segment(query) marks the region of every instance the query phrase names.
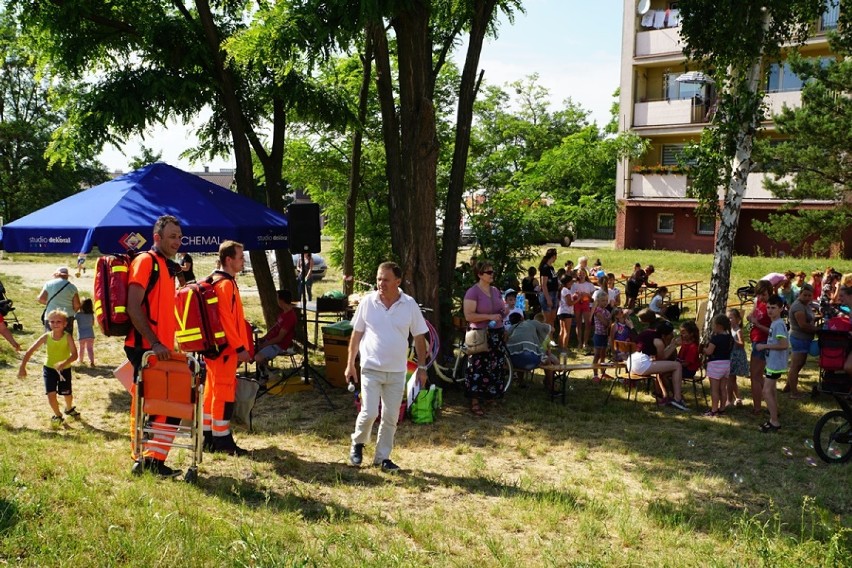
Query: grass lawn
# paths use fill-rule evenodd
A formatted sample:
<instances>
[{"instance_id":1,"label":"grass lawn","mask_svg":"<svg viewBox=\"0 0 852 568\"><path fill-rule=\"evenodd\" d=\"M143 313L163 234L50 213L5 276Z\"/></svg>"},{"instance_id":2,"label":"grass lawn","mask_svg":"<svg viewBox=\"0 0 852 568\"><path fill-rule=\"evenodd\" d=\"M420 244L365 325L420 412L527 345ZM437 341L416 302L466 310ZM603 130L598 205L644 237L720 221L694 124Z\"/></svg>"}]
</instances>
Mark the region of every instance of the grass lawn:
<instances>
[{"instance_id":1,"label":"grass lawn","mask_svg":"<svg viewBox=\"0 0 852 568\"><path fill-rule=\"evenodd\" d=\"M483 418L471 416L459 389L445 389L444 409L434 425L400 424L393 459L407 470L399 476L345 465L355 416L352 395L338 388L330 393L334 409L315 391L259 399L255 409L255 431L236 430L237 442L254 451L250 459L205 455L197 485L129 475L128 395L110 373L122 360L120 339L97 337L97 367L77 367L74 378L75 398L83 417L51 431L38 362L30 365L25 381L15 377L21 357L0 339L0 563L28 566L676 566L850 566L852 555L852 471L849 464L831 467L821 463L806 443L818 418L837 404L825 396L794 401L779 394L782 430L774 435L757 432L764 417L750 413L747 380L739 380L747 405L721 418L703 418L689 392L690 413L659 407L643 392L635 404L618 385L608 405L603 404L609 384L594 385L588 376L573 377L566 406L547 401L539 380L527 389L512 388L505 400ZM619 275L637 262L656 264L658 282L708 278L711 256L655 251L570 250L561 249L557 264L584 254ZM25 328L15 336L25 346L35 340L41 308L33 301L39 288L15 272L27 264L43 264L44 279L68 258L8 255L0 262L2 280ZM735 257L732 289L772 271L825 268L826 260ZM249 318L260 319L250 275L239 278ZM340 272L330 269L327 279L314 285L314 294L339 287ZM810 361L801 379L806 392L817 380L817 368ZM168 463L186 468L190 457L176 450ZM199 257L197 274L212 267L212 257ZM90 275L76 281L84 293L91 290ZM322 353L312 354L314 364L322 368ZM365 462L371 461L373 447L367 446ZM837 270L852 272L847 262Z\"/></svg>"}]
</instances>

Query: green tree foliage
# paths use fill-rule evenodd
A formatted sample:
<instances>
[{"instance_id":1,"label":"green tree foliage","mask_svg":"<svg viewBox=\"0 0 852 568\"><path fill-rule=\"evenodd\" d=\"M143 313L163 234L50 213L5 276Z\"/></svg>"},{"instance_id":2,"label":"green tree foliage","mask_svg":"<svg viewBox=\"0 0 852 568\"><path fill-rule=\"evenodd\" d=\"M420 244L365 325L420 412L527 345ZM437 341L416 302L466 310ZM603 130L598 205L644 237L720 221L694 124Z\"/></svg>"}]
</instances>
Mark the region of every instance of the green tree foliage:
<instances>
[{"instance_id":1,"label":"green tree foliage","mask_svg":"<svg viewBox=\"0 0 852 568\"><path fill-rule=\"evenodd\" d=\"M840 254L843 234L852 224L852 208L849 201L852 196L852 165L849 161L849 151L852 146L852 67L851 50L852 32L842 27L838 34L829 41L837 57L828 61L793 54L789 59L792 70L806 82L802 92L802 106L794 109L786 107L774 119L778 130L786 139L779 144L761 144L758 149L768 171L779 176L792 176L791 181L781 177L777 182L767 177L767 186L778 197L794 201L782 213L770 215L768 222L755 222L755 226L775 240L787 243L798 250L813 239L813 248L807 252L818 254ZM806 200L834 201L838 204L832 209L807 209L800 206ZM841 14L852 8L852 1L841 4Z\"/></svg>"},{"instance_id":2,"label":"green tree foliage","mask_svg":"<svg viewBox=\"0 0 852 568\"><path fill-rule=\"evenodd\" d=\"M157 152L150 148L142 144L139 154L132 157L129 165L131 170L134 170L142 168L150 164L161 161L162 156L162 152Z\"/></svg>"},{"instance_id":3,"label":"green tree foliage","mask_svg":"<svg viewBox=\"0 0 852 568\"><path fill-rule=\"evenodd\" d=\"M476 104L477 117L472 144L470 174L470 187L476 190L476 204L468 198L468 213L481 256L491 259L500 278L517 275L523 262L531 258L535 246L543 242L556 242L572 228L614 225L616 211L615 188L617 160L622 157L638 158L645 150L647 144L634 134L609 135L610 125L602 129L588 122L588 112L568 99L560 110L551 111L547 90L538 84L536 74L524 79L507 85L508 90L487 86L482 100ZM613 117L618 116L616 104Z\"/></svg>"},{"instance_id":4,"label":"green tree foliage","mask_svg":"<svg viewBox=\"0 0 852 568\"><path fill-rule=\"evenodd\" d=\"M0 14L0 215L8 222L76 193L86 186L97 184L107 179L104 167L94 158L95 152L92 147L82 147L73 159L61 164L50 164L45 156L53 133L63 121L63 115L53 108L49 99L50 85L46 79L40 77L29 50L22 40L14 23L5 14ZM75 88L70 84L54 85L54 90Z\"/></svg>"}]
</instances>

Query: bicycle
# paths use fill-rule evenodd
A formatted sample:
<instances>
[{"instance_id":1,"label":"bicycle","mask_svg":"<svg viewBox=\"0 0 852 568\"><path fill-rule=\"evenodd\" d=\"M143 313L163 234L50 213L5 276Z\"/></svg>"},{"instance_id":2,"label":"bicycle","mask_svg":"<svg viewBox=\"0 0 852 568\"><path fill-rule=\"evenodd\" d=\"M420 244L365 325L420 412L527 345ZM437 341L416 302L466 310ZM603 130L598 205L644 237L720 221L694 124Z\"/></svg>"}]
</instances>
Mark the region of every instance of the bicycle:
<instances>
[{"instance_id":1,"label":"bicycle","mask_svg":"<svg viewBox=\"0 0 852 568\"><path fill-rule=\"evenodd\" d=\"M444 381L451 384L456 384L463 383L465 379L469 356L466 351L465 344L462 342L454 346L454 358L452 367L445 367L441 365L436 361L433 362L433 367L437 376ZM507 392L510 386L514 372L513 366L508 352L504 344L502 350L502 360L503 364L500 371L504 379L504 385L503 394Z\"/></svg>"},{"instance_id":2,"label":"bicycle","mask_svg":"<svg viewBox=\"0 0 852 568\"><path fill-rule=\"evenodd\" d=\"M852 408L846 396L835 394L835 398L842 408L832 410L823 415L815 425L813 437L814 448L818 456L827 463L844 463L852 459Z\"/></svg>"}]
</instances>

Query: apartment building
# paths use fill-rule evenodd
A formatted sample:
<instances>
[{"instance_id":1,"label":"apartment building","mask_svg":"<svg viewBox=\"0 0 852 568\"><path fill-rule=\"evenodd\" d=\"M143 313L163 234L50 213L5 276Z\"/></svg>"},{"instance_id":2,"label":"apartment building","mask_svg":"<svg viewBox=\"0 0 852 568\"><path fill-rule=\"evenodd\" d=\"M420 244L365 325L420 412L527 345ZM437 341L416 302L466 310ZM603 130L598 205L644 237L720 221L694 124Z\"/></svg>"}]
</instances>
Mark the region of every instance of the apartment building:
<instances>
[{"instance_id":1,"label":"apartment building","mask_svg":"<svg viewBox=\"0 0 852 568\"><path fill-rule=\"evenodd\" d=\"M680 41L680 23L678 3L661 0L625 0L624 5L620 87L620 129L633 131L650 141L650 150L640 160L620 162L615 196L619 207L616 224L616 247L622 249L641 248L713 253L717 223L714 218L695 215L696 200L687 198L688 178L678 166L678 155L687 143L698 139L715 111L715 85L684 58ZM754 219L764 220L784 203L763 187L764 173L756 172L750 174L742 208L735 246L735 253L750 255L760 251L766 254L790 251L785 245L774 242L751 227ZM785 105L792 107L801 104L802 81L790 71L782 56L781 61L765 63L763 87L770 113L777 113ZM837 27L838 9L828 7L802 51L808 57L830 57L826 32ZM802 203L801 208L823 208L833 206L826 202ZM767 121L760 136L775 136L773 124ZM852 251L852 242L847 242L845 250Z\"/></svg>"}]
</instances>

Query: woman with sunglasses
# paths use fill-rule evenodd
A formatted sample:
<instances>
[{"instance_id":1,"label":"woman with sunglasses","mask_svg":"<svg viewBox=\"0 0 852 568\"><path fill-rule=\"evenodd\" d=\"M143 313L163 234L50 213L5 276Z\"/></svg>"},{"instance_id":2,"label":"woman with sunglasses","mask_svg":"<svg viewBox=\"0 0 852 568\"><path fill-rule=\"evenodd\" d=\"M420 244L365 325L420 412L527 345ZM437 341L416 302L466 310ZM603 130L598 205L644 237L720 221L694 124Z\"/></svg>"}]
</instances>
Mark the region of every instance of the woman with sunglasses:
<instances>
[{"instance_id":1,"label":"woman with sunglasses","mask_svg":"<svg viewBox=\"0 0 852 568\"><path fill-rule=\"evenodd\" d=\"M486 329L489 349L483 352L469 355L466 373L465 394L471 401L471 411L476 417L484 414L481 402L500 398L505 390L504 379L502 372L504 335L503 322L505 305L500 291L492 284L494 280L494 272L492 262L481 260L477 263L476 270L478 281L465 294L463 304L464 316L471 329Z\"/></svg>"}]
</instances>

